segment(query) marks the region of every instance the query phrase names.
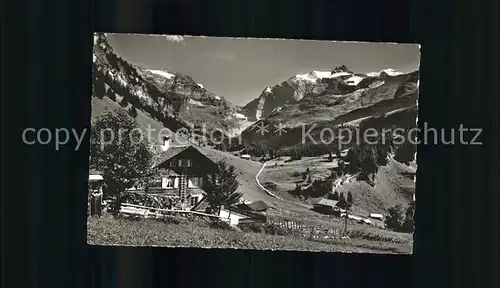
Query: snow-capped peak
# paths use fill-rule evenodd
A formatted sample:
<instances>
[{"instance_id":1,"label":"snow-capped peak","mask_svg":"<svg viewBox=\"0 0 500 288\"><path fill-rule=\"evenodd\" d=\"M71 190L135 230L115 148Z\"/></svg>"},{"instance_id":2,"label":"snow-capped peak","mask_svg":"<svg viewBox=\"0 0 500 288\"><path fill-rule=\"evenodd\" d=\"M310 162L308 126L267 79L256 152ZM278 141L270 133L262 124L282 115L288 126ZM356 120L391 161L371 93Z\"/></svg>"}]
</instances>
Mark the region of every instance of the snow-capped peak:
<instances>
[{"instance_id":1,"label":"snow-capped peak","mask_svg":"<svg viewBox=\"0 0 500 288\"><path fill-rule=\"evenodd\" d=\"M365 74L370 77L375 77L379 76L383 73L384 73L390 76L395 76L403 74L403 73L390 68L389 69L385 69L379 72L372 72Z\"/></svg>"},{"instance_id":2,"label":"snow-capped peak","mask_svg":"<svg viewBox=\"0 0 500 288\"><path fill-rule=\"evenodd\" d=\"M168 79L171 79L176 76L175 75L161 70L149 70L150 72L155 74L158 75L162 76Z\"/></svg>"},{"instance_id":3,"label":"snow-capped peak","mask_svg":"<svg viewBox=\"0 0 500 288\"><path fill-rule=\"evenodd\" d=\"M300 74L296 75L296 78L303 80L314 82L319 79L330 78L334 78L342 76L347 76L352 75L352 74L345 72L339 72L333 73L329 71L312 71L312 72L305 74Z\"/></svg>"},{"instance_id":4,"label":"snow-capped peak","mask_svg":"<svg viewBox=\"0 0 500 288\"><path fill-rule=\"evenodd\" d=\"M393 69L385 69L380 72L384 72L390 76L395 76L403 74L403 73L400 72Z\"/></svg>"}]
</instances>

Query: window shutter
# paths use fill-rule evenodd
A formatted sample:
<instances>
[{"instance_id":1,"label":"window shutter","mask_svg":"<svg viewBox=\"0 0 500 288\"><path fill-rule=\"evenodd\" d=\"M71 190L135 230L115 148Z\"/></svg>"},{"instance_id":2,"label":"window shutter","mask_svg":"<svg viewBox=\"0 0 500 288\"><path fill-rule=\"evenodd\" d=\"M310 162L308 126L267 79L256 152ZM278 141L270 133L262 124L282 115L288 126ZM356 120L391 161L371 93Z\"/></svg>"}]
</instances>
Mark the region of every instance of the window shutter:
<instances>
[{"instance_id":1,"label":"window shutter","mask_svg":"<svg viewBox=\"0 0 500 288\"><path fill-rule=\"evenodd\" d=\"M179 188L179 178L177 177L175 177L174 182L174 188Z\"/></svg>"},{"instance_id":2,"label":"window shutter","mask_svg":"<svg viewBox=\"0 0 500 288\"><path fill-rule=\"evenodd\" d=\"M163 179L162 177L161 183L161 187L162 189L166 189L167 188L167 184L168 178L164 177Z\"/></svg>"}]
</instances>

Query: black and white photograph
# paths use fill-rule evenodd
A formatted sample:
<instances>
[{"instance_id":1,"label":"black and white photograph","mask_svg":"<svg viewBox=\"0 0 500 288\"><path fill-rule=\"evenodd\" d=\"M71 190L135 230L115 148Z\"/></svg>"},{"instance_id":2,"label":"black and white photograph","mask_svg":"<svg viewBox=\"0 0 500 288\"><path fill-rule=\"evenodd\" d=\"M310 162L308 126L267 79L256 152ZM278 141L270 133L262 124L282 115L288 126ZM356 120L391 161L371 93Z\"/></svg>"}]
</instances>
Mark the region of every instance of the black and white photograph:
<instances>
[{"instance_id":1,"label":"black and white photograph","mask_svg":"<svg viewBox=\"0 0 500 288\"><path fill-rule=\"evenodd\" d=\"M327 41L288 39L231 38L198 36L94 33L87 223L87 243L95 245L176 247L391 254L411 254L413 250L414 216L416 209L415 185L417 168L417 120L419 85L420 44Z\"/></svg>"}]
</instances>

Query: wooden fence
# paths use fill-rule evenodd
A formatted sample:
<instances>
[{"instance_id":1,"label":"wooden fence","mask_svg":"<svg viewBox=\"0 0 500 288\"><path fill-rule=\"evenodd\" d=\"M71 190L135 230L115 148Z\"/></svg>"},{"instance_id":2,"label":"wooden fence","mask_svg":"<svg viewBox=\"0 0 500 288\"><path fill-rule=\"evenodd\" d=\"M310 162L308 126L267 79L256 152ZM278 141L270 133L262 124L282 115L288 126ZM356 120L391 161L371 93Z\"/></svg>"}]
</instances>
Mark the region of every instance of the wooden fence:
<instances>
[{"instance_id":1,"label":"wooden fence","mask_svg":"<svg viewBox=\"0 0 500 288\"><path fill-rule=\"evenodd\" d=\"M332 237L333 238L337 237L341 237L343 233L343 229L338 229L326 227L319 225L311 225L300 222L295 220L283 219L268 219L267 223L280 227L287 229L291 232L295 232L299 233L303 236L311 236L314 238L328 236L328 238Z\"/></svg>"},{"instance_id":2,"label":"wooden fence","mask_svg":"<svg viewBox=\"0 0 500 288\"><path fill-rule=\"evenodd\" d=\"M182 210L178 210L164 209L149 207L138 205L126 203L122 203L121 206L120 213L131 215L135 215L140 216L147 218L168 215L178 215L190 217L191 216L202 218L215 219L219 219L224 221L228 220L216 215L208 214L196 211Z\"/></svg>"}]
</instances>

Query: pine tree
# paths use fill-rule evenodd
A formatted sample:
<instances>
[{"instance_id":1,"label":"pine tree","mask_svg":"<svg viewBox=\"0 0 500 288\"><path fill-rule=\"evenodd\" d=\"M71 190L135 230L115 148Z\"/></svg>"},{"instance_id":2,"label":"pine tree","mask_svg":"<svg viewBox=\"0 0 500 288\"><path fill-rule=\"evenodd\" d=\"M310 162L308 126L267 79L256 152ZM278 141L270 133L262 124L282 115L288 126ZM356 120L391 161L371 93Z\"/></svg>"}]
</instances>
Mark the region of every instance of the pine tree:
<instances>
[{"instance_id":1,"label":"pine tree","mask_svg":"<svg viewBox=\"0 0 500 288\"><path fill-rule=\"evenodd\" d=\"M296 195L300 195L302 194L302 190L301 185L297 184L296 185L294 192Z\"/></svg>"},{"instance_id":2,"label":"pine tree","mask_svg":"<svg viewBox=\"0 0 500 288\"><path fill-rule=\"evenodd\" d=\"M339 193L338 196L338 201L337 206L342 209L346 209L347 207L347 202L343 193Z\"/></svg>"},{"instance_id":3,"label":"pine tree","mask_svg":"<svg viewBox=\"0 0 500 288\"><path fill-rule=\"evenodd\" d=\"M209 213L217 213L222 205L229 206L236 204L242 196L242 193L236 192L239 186L234 165L228 165L225 161L221 160L216 163L218 168L216 172L208 176L204 189L207 193L207 201L209 205L208 209Z\"/></svg>"},{"instance_id":4,"label":"pine tree","mask_svg":"<svg viewBox=\"0 0 500 288\"><path fill-rule=\"evenodd\" d=\"M388 214L385 220L385 225L386 223L387 228L391 229L395 231L401 231L402 228L404 224L405 219L404 218L404 210L402 206L398 204L398 205L390 207L388 210Z\"/></svg>"},{"instance_id":5,"label":"pine tree","mask_svg":"<svg viewBox=\"0 0 500 288\"><path fill-rule=\"evenodd\" d=\"M124 107L124 108L128 106L128 102L126 98L122 98L122 99L119 104L120 104L120 106Z\"/></svg>"},{"instance_id":6,"label":"pine tree","mask_svg":"<svg viewBox=\"0 0 500 288\"><path fill-rule=\"evenodd\" d=\"M335 191L333 194L333 200L339 201L340 199L340 195L338 191Z\"/></svg>"},{"instance_id":7,"label":"pine tree","mask_svg":"<svg viewBox=\"0 0 500 288\"><path fill-rule=\"evenodd\" d=\"M415 203L416 202L412 201L407 208L406 212L405 213L405 219L402 227L402 231L405 232L409 233L413 232L414 226L414 219Z\"/></svg>"},{"instance_id":8,"label":"pine tree","mask_svg":"<svg viewBox=\"0 0 500 288\"><path fill-rule=\"evenodd\" d=\"M129 111L129 115L134 118L137 117L137 111L135 107L133 106L131 106L128 111Z\"/></svg>"},{"instance_id":9,"label":"pine tree","mask_svg":"<svg viewBox=\"0 0 500 288\"><path fill-rule=\"evenodd\" d=\"M353 201L353 196L350 190L347 195L347 207L350 208L352 207L353 203L354 199Z\"/></svg>"}]
</instances>

